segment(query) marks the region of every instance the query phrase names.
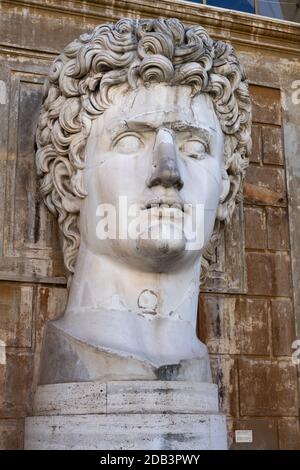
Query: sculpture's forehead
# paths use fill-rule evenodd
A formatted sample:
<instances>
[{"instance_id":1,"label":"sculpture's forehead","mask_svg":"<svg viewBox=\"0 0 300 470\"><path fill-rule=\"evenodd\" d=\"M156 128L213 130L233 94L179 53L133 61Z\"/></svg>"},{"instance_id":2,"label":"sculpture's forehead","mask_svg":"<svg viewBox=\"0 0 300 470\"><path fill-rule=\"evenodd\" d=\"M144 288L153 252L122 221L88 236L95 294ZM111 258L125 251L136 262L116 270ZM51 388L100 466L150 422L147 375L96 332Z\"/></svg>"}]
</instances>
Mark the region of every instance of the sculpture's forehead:
<instances>
[{"instance_id":1,"label":"sculpture's forehead","mask_svg":"<svg viewBox=\"0 0 300 470\"><path fill-rule=\"evenodd\" d=\"M213 106L211 99L207 94L202 94L192 97L191 91L191 87L182 85L174 86L160 84L149 88L143 87L124 93L120 93L115 96L113 100L113 104L107 109L99 119L96 132L106 130L109 132L113 132L119 122L133 122L137 125L157 128L162 125L167 124L185 124L189 126L205 127L215 132L220 128Z\"/></svg>"}]
</instances>

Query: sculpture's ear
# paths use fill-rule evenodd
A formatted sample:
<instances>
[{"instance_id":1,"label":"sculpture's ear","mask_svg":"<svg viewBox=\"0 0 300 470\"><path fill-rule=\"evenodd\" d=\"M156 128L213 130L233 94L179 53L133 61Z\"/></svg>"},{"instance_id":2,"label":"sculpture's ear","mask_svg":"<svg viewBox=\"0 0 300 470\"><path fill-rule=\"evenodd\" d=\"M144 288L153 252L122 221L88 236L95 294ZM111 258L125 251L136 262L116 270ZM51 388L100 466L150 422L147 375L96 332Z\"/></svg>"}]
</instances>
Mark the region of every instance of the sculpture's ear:
<instances>
[{"instance_id":1,"label":"sculpture's ear","mask_svg":"<svg viewBox=\"0 0 300 470\"><path fill-rule=\"evenodd\" d=\"M236 199L240 186L240 175L228 175L224 168L222 175L222 187L219 204L217 212L217 216L218 220L223 221L229 222L235 207L235 203Z\"/></svg>"},{"instance_id":2,"label":"sculpture's ear","mask_svg":"<svg viewBox=\"0 0 300 470\"><path fill-rule=\"evenodd\" d=\"M222 188L220 198L220 204L222 204L226 199L230 191L230 180L228 174L225 169L223 169L222 174Z\"/></svg>"},{"instance_id":3,"label":"sculpture's ear","mask_svg":"<svg viewBox=\"0 0 300 470\"><path fill-rule=\"evenodd\" d=\"M61 204L63 209L67 212L71 213L75 213L80 211L80 205L81 201L80 197L76 195L73 187L72 180L72 168L69 161L65 161L61 159L56 161L52 168L53 174L53 181L55 188L61 199Z\"/></svg>"}]
</instances>

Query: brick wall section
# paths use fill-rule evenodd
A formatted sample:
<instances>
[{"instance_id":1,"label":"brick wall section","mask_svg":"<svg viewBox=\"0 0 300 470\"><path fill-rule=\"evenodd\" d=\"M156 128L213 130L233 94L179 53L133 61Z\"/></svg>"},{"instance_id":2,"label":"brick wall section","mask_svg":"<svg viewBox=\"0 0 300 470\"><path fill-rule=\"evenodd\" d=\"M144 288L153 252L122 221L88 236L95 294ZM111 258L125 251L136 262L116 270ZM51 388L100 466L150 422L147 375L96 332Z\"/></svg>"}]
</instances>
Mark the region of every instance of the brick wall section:
<instances>
[{"instance_id":1,"label":"brick wall section","mask_svg":"<svg viewBox=\"0 0 300 470\"><path fill-rule=\"evenodd\" d=\"M240 295L208 293L202 294L199 306L199 336L209 347L214 378L219 387L221 408L228 416L229 432L232 439L234 429L252 429L254 434L254 444L246 444L245 448L271 448L293 449L300 448L296 370L291 361L291 343L294 337L294 316L291 292L291 273L289 247L287 201L286 197L284 159L281 135L280 94L278 90L253 86L252 91L254 102L253 150L245 187L245 203L244 208L246 248L245 261L248 279L247 294ZM0 337L6 344L6 363L0 365L0 448L15 449L22 448L24 433L24 417L30 414L35 377L34 361L37 365L45 321L56 318L63 312L66 299L66 289L62 286L32 282L15 282L2 280L0 284ZM50 219L45 224L41 238L47 237L54 220ZM28 149L28 157L33 160L33 149ZM231 448L243 448L234 443ZM30 262L29 254L24 266Z\"/></svg>"},{"instance_id":2,"label":"brick wall section","mask_svg":"<svg viewBox=\"0 0 300 470\"><path fill-rule=\"evenodd\" d=\"M227 414L230 440L232 449L300 449L299 404L296 367L291 360L291 344L295 338L294 319L291 285L291 271L288 226L288 214L281 119L280 90L252 85L251 90L253 105L253 148L244 188L245 254L247 273L247 293L242 295L202 294L200 298L198 332L201 339L207 344L211 355L214 380L219 385L221 409ZM253 430L253 444L234 444L234 431L239 429Z\"/></svg>"},{"instance_id":3,"label":"brick wall section","mask_svg":"<svg viewBox=\"0 0 300 470\"><path fill-rule=\"evenodd\" d=\"M31 409L35 378L34 360L37 366L45 320L57 319L64 310L66 299L66 289L62 287L31 285L27 283L23 285L17 282L0 282L0 327L1 339L6 341L6 364L0 364L0 449L22 449L24 441L24 418L31 413Z\"/></svg>"}]
</instances>

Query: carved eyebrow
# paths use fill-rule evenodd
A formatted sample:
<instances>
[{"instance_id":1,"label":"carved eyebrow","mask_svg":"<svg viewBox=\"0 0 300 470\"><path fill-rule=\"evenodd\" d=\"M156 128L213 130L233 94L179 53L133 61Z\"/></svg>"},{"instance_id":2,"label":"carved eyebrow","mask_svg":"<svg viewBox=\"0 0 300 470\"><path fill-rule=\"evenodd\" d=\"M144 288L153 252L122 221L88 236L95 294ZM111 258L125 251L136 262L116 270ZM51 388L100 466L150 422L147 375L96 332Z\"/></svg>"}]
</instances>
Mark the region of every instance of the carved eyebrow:
<instances>
[{"instance_id":1,"label":"carved eyebrow","mask_svg":"<svg viewBox=\"0 0 300 470\"><path fill-rule=\"evenodd\" d=\"M108 130L112 141L119 135L124 132L129 131L141 131L139 132L155 131L160 128L167 128L175 131L180 132L188 131L199 136L199 138L203 139L205 143L210 144L214 132L215 134L215 129L193 124L189 122L185 121L162 122L158 124L160 125L150 122L144 122L133 119L118 121L115 125L109 126Z\"/></svg>"},{"instance_id":2,"label":"carved eyebrow","mask_svg":"<svg viewBox=\"0 0 300 470\"><path fill-rule=\"evenodd\" d=\"M178 122L172 123L171 128L172 129L176 131L183 132L189 132L193 135L191 137L194 135L198 136L201 139L208 145L211 143L215 130L213 129L202 126L182 122Z\"/></svg>"},{"instance_id":3,"label":"carved eyebrow","mask_svg":"<svg viewBox=\"0 0 300 470\"><path fill-rule=\"evenodd\" d=\"M111 125L108 122L108 126L107 129L110 136L110 138L112 141L120 134L129 130L128 124L126 120L121 120Z\"/></svg>"},{"instance_id":4,"label":"carved eyebrow","mask_svg":"<svg viewBox=\"0 0 300 470\"><path fill-rule=\"evenodd\" d=\"M136 120L131 119L133 120L121 120L111 124L108 124L108 129L107 129L110 135L111 140L113 140L118 136L123 133L129 131L138 131L142 132L151 131L155 131L157 127L150 123L143 122Z\"/></svg>"}]
</instances>

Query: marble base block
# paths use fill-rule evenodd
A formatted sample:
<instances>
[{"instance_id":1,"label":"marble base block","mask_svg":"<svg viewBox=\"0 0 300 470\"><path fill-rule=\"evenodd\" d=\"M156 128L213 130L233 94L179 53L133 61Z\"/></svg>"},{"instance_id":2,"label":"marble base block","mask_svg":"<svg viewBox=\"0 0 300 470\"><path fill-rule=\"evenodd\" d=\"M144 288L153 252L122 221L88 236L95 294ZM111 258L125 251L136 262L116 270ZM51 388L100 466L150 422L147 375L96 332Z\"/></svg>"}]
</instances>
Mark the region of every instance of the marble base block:
<instances>
[{"instance_id":1,"label":"marble base block","mask_svg":"<svg viewBox=\"0 0 300 470\"><path fill-rule=\"evenodd\" d=\"M209 383L157 381L120 381L107 383L93 382L67 383L38 386L34 404L34 416L26 418L25 429L25 449L60 449L129 450L182 450L227 449L226 417L218 413L217 386Z\"/></svg>"}]
</instances>

